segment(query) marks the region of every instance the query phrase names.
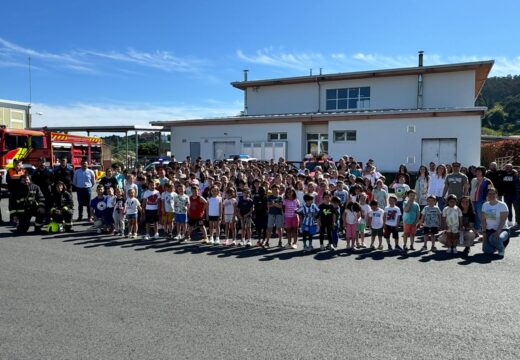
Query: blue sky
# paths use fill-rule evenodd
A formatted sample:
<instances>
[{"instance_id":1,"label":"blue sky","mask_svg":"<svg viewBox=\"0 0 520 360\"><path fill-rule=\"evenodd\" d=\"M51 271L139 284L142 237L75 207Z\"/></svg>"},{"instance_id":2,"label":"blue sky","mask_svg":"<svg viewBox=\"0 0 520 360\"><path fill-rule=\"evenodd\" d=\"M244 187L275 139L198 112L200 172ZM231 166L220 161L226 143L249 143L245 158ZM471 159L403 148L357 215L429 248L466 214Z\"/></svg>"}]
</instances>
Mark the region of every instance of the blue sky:
<instances>
[{"instance_id":1,"label":"blue sky","mask_svg":"<svg viewBox=\"0 0 520 360\"><path fill-rule=\"evenodd\" d=\"M242 109L243 93L228 84L242 78L242 69L250 69L250 79L307 75L310 68L327 73L414 66L418 49L425 50L425 65L491 59L497 60L492 75L520 74L519 1L411 1L343 1L339 0L309 1L230 1L185 1L81 0L75 1L3 0L0 35L0 98L22 101L29 101L27 57L32 57L33 113L42 112L34 117L34 125L107 124L145 124L149 121L235 115Z\"/></svg>"}]
</instances>

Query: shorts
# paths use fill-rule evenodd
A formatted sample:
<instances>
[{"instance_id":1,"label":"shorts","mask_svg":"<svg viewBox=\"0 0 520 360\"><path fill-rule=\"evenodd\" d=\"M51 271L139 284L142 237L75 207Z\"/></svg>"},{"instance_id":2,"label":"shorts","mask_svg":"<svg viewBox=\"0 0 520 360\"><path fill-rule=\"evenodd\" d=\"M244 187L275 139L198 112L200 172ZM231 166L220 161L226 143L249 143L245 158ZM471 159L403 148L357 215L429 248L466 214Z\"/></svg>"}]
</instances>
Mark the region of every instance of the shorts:
<instances>
[{"instance_id":1,"label":"shorts","mask_svg":"<svg viewBox=\"0 0 520 360\"><path fill-rule=\"evenodd\" d=\"M371 231L371 235L374 239L376 236L381 237L383 236L383 228L376 229L372 228Z\"/></svg>"},{"instance_id":2,"label":"shorts","mask_svg":"<svg viewBox=\"0 0 520 360\"><path fill-rule=\"evenodd\" d=\"M274 228L274 227L278 228L282 228L283 224L283 215L281 214L269 214L268 217L268 228Z\"/></svg>"},{"instance_id":3,"label":"shorts","mask_svg":"<svg viewBox=\"0 0 520 360\"><path fill-rule=\"evenodd\" d=\"M423 234L428 235L426 234L434 235L438 233L439 231L438 227L423 227Z\"/></svg>"},{"instance_id":4,"label":"shorts","mask_svg":"<svg viewBox=\"0 0 520 360\"><path fill-rule=\"evenodd\" d=\"M347 224L346 227L345 231L346 233L346 238L349 239L355 239L357 235L357 232L358 224Z\"/></svg>"},{"instance_id":5,"label":"shorts","mask_svg":"<svg viewBox=\"0 0 520 360\"><path fill-rule=\"evenodd\" d=\"M235 215L233 214L224 214L224 221L226 224L233 223L235 220Z\"/></svg>"},{"instance_id":6,"label":"shorts","mask_svg":"<svg viewBox=\"0 0 520 360\"><path fill-rule=\"evenodd\" d=\"M196 218L190 218L188 221L188 225L191 227L203 226L204 224L204 223L203 219L199 218L195 219Z\"/></svg>"},{"instance_id":7,"label":"shorts","mask_svg":"<svg viewBox=\"0 0 520 360\"><path fill-rule=\"evenodd\" d=\"M185 214L175 214L174 218L176 223L182 224L187 222L187 215Z\"/></svg>"},{"instance_id":8,"label":"shorts","mask_svg":"<svg viewBox=\"0 0 520 360\"><path fill-rule=\"evenodd\" d=\"M403 224L403 233L407 235L415 235L417 229L415 224L405 224L407 223Z\"/></svg>"},{"instance_id":9,"label":"shorts","mask_svg":"<svg viewBox=\"0 0 520 360\"><path fill-rule=\"evenodd\" d=\"M173 222L174 217L174 213L172 212L165 212L164 214L163 212L162 218L163 222L169 223Z\"/></svg>"},{"instance_id":10,"label":"shorts","mask_svg":"<svg viewBox=\"0 0 520 360\"><path fill-rule=\"evenodd\" d=\"M299 222L299 218L296 216L292 217L285 217L284 220L284 224L285 228L291 228L289 229L298 228Z\"/></svg>"},{"instance_id":11,"label":"shorts","mask_svg":"<svg viewBox=\"0 0 520 360\"><path fill-rule=\"evenodd\" d=\"M214 221L218 221L220 220L220 216L209 216L208 219L209 217L209 221L216 222Z\"/></svg>"},{"instance_id":12,"label":"shorts","mask_svg":"<svg viewBox=\"0 0 520 360\"><path fill-rule=\"evenodd\" d=\"M128 220L137 220L137 213L135 214L127 214L126 217Z\"/></svg>"},{"instance_id":13,"label":"shorts","mask_svg":"<svg viewBox=\"0 0 520 360\"><path fill-rule=\"evenodd\" d=\"M158 222L158 210L147 210L146 209L145 214L146 223L154 223Z\"/></svg>"},{"instance_id":14,"label":"shorts","mask_svg":"<svg viewBox=\"0 0 520 360\"><path fill-rule=\"evenodd\" d=\"M384 230L384 235L385 239L390 239L390 237L391 235L394 240L398 240L399 236L397 227L385 225Z\"/></svg>"},{"instance_id":15,"label":"shorts","mask_svg":"<svg viewBox=\"0 0 520 360\"><path fill-rule=\"evenodd\" d=\"M363 233L365 232L366 224L364 223L358 223L357 228L358 233Z\"/></svg>"},{"instance_id":16,"label":"shorts","mask_svg":"<svg viewBox=\"0 0 520 360\"><path fill-rule=\"evenodd\" d=\"M242 227L250 227L252 224L252 217L250 216L245 216L241 219Z\"/></svg>"},{"instance_id":17,"label":"shorts","mask_svg":"<svg viewBox=\"0 0 520 360\"><path fill-rule=\"evenodd\" d=\"M315 225L302 225L300 230L302 234L305 233L307 233L311 235L311 236L316 234L317 232L317 226Z\"/></svg>"}]
</instances>

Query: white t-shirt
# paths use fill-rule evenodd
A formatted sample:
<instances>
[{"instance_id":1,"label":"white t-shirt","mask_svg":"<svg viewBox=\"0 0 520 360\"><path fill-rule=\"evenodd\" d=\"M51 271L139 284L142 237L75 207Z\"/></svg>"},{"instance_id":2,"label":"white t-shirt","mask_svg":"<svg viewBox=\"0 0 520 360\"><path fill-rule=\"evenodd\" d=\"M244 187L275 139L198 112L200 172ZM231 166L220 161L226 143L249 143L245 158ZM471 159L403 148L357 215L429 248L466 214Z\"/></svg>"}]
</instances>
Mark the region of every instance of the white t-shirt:
<instances>
[{"instance_id":1,"label":"white t-shirt","mask_svg":"<svg viewBox=\"0 0 520 360\"><path fill-rule=\"evenodd\" d=\"M383 220L384 210L380 208L379 207L376 211L370 210L368 213L369 218L371 218L371 228L374 229L381 229L383 226Z\"/></svg>"},{"instance_id":2,"label":"white t-shirt","mask_svg":"<svg viewBox=\"0 0 520 360\"><path fill-rule=\"evenodd\" d=\"M385 224L389 226L397 226L397 224L398 220L401 215L401 213L400 209L396 206L392 207L388 206L384 209L386 216L386 220Z\"/></svg>"},{"instance_id":3,"label":"white t-shirt","mask_svg":"<svg viewBox=\"0 0 520 360\"><path fill-rule=\"evenodd\" d=\"M453 208L448 206L447 206L443 209L442 214L442 215L446 220L447 230L452 233L456 233L459 232L460 224L460 219L463 215L462 212L459 207L455 206Z\"/></svg>"},{"instance_id":4,"label":"white t-shirt","mask_svg":"<svg viewBox=\"0 0 520 360\"><path fill-rule=\"evenodd\" d=\"M368 214L371 210L370 206L367 204L363 204L365 205L360 205L361 208L363 212L361 215L360 222L364 224L366 224L368 220Z\"/></svg>"},{"instance_id":5,"label":"white t-shirt","mask_svg":"<svg viewBox=\"0 0 520 360\"><path fill-rule=\"evenodd\" d=\"M114 195L110 196L108 196L107 204L107 208L112 208L112 210L115 206L115 204L117 197Z\"/></svg>"},{"instance_id":6,"label":"white t-shirt","mask_svg":"<svg viewBox=\"0 0 520 360\"><path fill-rule=\"evenodd\" d=\"M346 218L346 223L349 224L357 224L358 222L358 217L359 213L347 209L345 210Z\"/></svg>"},{"instance_id":7,"label":"white t-shirt","mask_svg":"<svg viewBox=\"0 0 520 360\"><path fill-rule=\"evenodd\" d=\"M158 210L160 198L160 192L157 190L146 190L143 195L143 199L146 199L146 210Z\"/></svg>"},{"instance_id":8,"label":"white t-shirt","mask_svg":"<svg viewBox=\"0 0 520 360\"><path fill-rule=\"evenodd\" d=\"M174 197L172 193L167 191L164 191L161 195L161 199L163 203L164 209L165 212L170 213L174 212Z\"/></svg>"},{"instance_id":9,"label":"white t-shirt","mask_svg":"<svg viewBox=\"0 0 520 360\"><path fill-rule=\"evenodd\" d=\"M137 195L138 193L138 188L137 184L133 183L129 184L127 182L124 187L124 196L127 197L128 197L128 192L130 189L134 189L134 194Z\"/></svg>"},{"instance_id":10,"label":"white t-shirt","mask_svg":"<svg viewBox=\"0 0 520 360\"><path fill-rule=\"evenodd\" d=\"M482 213L485 217L486 221L486 226L488 230L497 230L500 223L500 214L509 211L507 206L503 201L498 201L496 204L492 205L488 202L484 203L482 207ZM504 226L504 229L507 229L507 220Z\"/></svg>"},{"instance_id":11,"label":"white t-shirt","mask_svg":"<svg viewBox=\"0 0 520 360\"><path fill-rule=\"evenodd\" d=\"M212 197L208 198L208 216L220 216L221 205L222 199L219 195L218 197Z\"/></svg>"},{"instance_id":12,"label":"white t-shirt","mask_svg":"<svg viewBox=\"0 0 520 360\"><path fill-rule=\"evenodd\" d=\"M174 206L174 212L177 214L187 214L188 207L189 203L189 195L185 194L180 195L176 193L175 192L173 196Z\"/></svg>"},{"instance_id":13,"label":"white t-shirt","mask_svg":"<svg viewBox=\"0 0 520 360\"><path fill-rule=\"evenodd\" d=\"M134 197L135 198L129 198L126 200L127 214L137 214L140 203L138 199Z\"/></svg>"}]
</instances>

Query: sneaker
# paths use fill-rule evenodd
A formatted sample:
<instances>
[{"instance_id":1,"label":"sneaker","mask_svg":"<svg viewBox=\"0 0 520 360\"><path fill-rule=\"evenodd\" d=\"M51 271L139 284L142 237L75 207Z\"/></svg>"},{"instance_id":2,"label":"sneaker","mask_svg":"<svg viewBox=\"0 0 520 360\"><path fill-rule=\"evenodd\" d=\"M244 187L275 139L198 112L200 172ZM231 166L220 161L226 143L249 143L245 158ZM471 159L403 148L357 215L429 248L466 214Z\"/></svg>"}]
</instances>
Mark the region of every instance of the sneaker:
<instances>
[{"instance_id":1,"label":"sneaker","mask_svg":"<svg viewBox=\"0 0 520 360\"><path fill-rule=\"evenodd\" d=\"M383 245L380 245L376 248L379 250L383 250Z\"/></svg>"},{"instance_id":2,"label":"sneaker","mask_svg":"<svg viewBox=\"0 0 520 360\"><path fill-rule=\"evenodd\" d=\"M262 242L261 241L257 241L256 246L258 247L262 247Z\"/></svg>"},{"instance_id":3,"label":"sneaker","mask_svg":"<svg viewBox=\"0 0 520 360\"><path fill-rule=\"evenodd\" d=\"M101 234L102 232L102 230L101 229L97 229L97 234Z\"/></svg>"},{"instance_id":4,"label":"sneaker","mask_svg":"<svg viewBox=\"0 0 520 360\"><path fill-rule=\"evenodd\" d=\"M203 240L202 238L202 244L208 244L209 243L209 239L208 238L204 238Z\"/></svg>"},{"instance_id":5,"label":"sneaker","mask_svg":"<svg viewBox=\"0 0 520 360\"><path fill-rule=\"evenodd\" d=\"M408 250L408 249L405 245L402 250L403 252L407 252ZM397 249L397 246L396 247Z\"/></svg>"},{"instance_id":6,"label":"sneaker","mask_svg":"<svg viewBox=\"0 0 520 360\"><path fill-rule=\"evenodd\" d=\"M325 246L324 245L320 245L320 251L321 251L325 250Z\"/></svg>"},{"instance_id":7,"label":"sneaker","mask_svg":"<svg viewBox=\"0 0 520 360\"><path fill-rule=\"evenodd\" d=\"M390 251L394 250L393 249L391 245L388 245L388 246L387 250Z\"/></svg>"},{"instance_id":8,"label":"sneaker","mask_svg":"<svg viewBox=\"0 0 520 360\"><path fill-rule=\"evenodd\" d=\"M374 245L372 245L368 248L371 250L375 250L376 249Z\"/></svg>"},{"instance_id":9,"label":"sneaker","mask_svg":"<svg viewBox=\"0 0 520 360\"><path fill-rule=\"evenodd\" d=\"M173 239L178 241L178 239L179 241L181 237L180 234L177 234Z\"/></svg>"},{"instance_id":10,"label":"sneaker","mask_svg":"<svg viewBox=\"0 0 520 360\"><path fill-rule=\"evenodd\" d=\"M330 251L334 252L336 250L335 246L331 244L329 248Z\"/></svg>"},{"instance_id":11,"label":"sneaker","mask_svg":"<svg viewBox=\"0 0 520 360\"><path fill-rule=\"evenodd\" d=\"M214 238L212 237L210 237L208 243L212 245L214 244Z\"/></svg>"},{"instance_id":12,"label":"sneaker","mask_svg":"<svg viewBox=\"0 0 520 360\"><path fill-rule=\"evenodd\" d=\"M222 246L226 246L230 243L228 243L228 239L225 239L222 244L224 245Z\"/></svg>"},{"instance_id":13,"label":"sneaker","mask_svg":"<svg viewBox=\"0 0 520 360\"><path fill-rule=\"evenodd\" d=\"M456 247L452 248L452 252L453 254L457 254L458 252L456 248L454 248Z\"/></svg>"},{"instance_id":14,"label":"sneaker","mask_svg":"<svg viewBox=\"0 0 520 360\"><path fill-rule=\"evenodd\" d=\"M452 252L452 248L447 248L447 254L451 254Z\"/></svg>"},{"instance_id":15,"label":"sneaker","mask_svg":"<svg viewBox=\"0 0 520 360\"><path fill-rule=\"evenodd\" d=\"M244 244L245 246L244 241L240 240L242 241L239 241L237 245L240 247L244 246Z\"/></svg>"},{"instance_id":16,"label":"sneaker","mask_svg":"<svg viewBox=\"0 0 520 360\"><path fill-rule=\"evenodd\" d=\"M156 232L154 236L155 239L159 239L159 233Z\"/></svg>"},{"instance_id":17,"label":"sneaker","mask_svg":"<svg viewBox=\"0 0 520 360\"><path fill-rule=\"evenodd\" d=\"M219 237L216 237L215 241L214 242L215 245L220 245L221 243Z\"/></svg>"},{"instance_id":18,"label":"sneaker","mask_svg":"<svg viewBox=\"0 0 520 360\"><path fill-rule=\"evenodd\" d=\"M288 242L284 247L284 248L289 249L293 248L292 247L290 243Z\"/></svg>"},{"instance_id":19,"label":"sneaker","mask_svg":"<svg viewBox=\"0 0 520 360\"><path fill-rule=\"evenodd\" d=\"M499 250L498 253L499 256L504 257L505 255L505 250Z\"/></svg>"},{"instance_id":20,"label":"sneaker","mask_svg":"<svg viewBox=\"0 0 520 360\"><path fill-rule=\"evenodd\" d=\"M150 240L150 236L148 235L146 235L142 238L145 240Z\"/></svg>"},{"instance_id":21,"label":"sneaker","mask_svg":"<svg viewBox=\"0 0 520 360\"><path fill-rule=\"evenodd\" d=\"M432 246L430 250L433 252L436 252L437 250L438 249L434 246Z\"/></svg>"},{"instance_id":22,"label":"sneaker","mask_svg":"<svg viewBox=\"0 0 520 360\"><path fill-rule=\"evenodd\" d=\"M249 240L247 241L245 246L247 247L251 247L252 245L252 244L251 240Z\"/></svg>"},{"instance_id":23,"label":"sneaker","mask_svg":"<svg viewBox=\"0 0 520 360\"><path fill-rule=\"evenodd\" d=\"M425 246L424 245L421 249L421 251L427 251L427 247Z\"/></svg>"},{"instance_id":24,"label":"sneaker","mask_svg":"<svg viewBox=\"0 0 520 360\"><path fill-rule=\"evenodd\" d=\"M290 247L293 249L297 249L298 248L297 244L294 244Z\"/></svg>"},{"instance_id":25,"label":"sneaker","mask_svg":"<svg viewBox=\"0 0 520 360\"><path fill-rule=\"evenodd\" d=\"M281 241L278 242L278 247L283 247L283 245Z\"/></svg>"},{"instance_id":26,"label":"sneaker","mask_svg":"<svg viewBox=\"0 0 520 360\"><path fill-rule=\"evenodd\" d=\"M508 223L508 227L513 227L514 224L513 221L508 221L507 225Z\"/></svg>"},{"instance_id":27,"label":"sneaker","mask_svg":"<svg viewBox=\"0 0 520 360\"><path fill-rule=\"evenodd\" d=\"M237 246L237 244L236 240L233 240L230 245L233 246Z\"/></svg>"},{"instance_id":28,"label":"sneaker","mask_svg":"<svg viewBox=\"0 0 520 360\"><path fill-rule=\"evenodd\" d=\"M304 246L303 248L303 252L305 252L309 251L309 247L308 246Z\"/></svg>"},{"instance_id":29,"label":"sneaker","mask_svg":"<svg viewBox=\"0 0 520 360\"><path fill-rule=\"evenodd\" d=\"M314 249L312 245L308 245L307 247L308 251L312 251Z\"/></svg>"}]
</instances>

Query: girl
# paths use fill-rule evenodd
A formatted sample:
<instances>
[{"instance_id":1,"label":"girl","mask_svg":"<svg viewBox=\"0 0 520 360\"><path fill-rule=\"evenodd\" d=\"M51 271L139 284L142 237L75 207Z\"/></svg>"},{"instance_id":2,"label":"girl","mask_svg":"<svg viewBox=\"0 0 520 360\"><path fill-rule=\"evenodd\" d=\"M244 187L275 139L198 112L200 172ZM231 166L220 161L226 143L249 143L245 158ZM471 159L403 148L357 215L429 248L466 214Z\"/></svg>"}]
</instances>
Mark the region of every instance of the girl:
<instances>
[{"instance_id":1,"label":"girl","mask_svg":"<svg viewBox=\"0 0 520 360\"><path fill-rule=\"evenodd\" d=\"M450 194L447 199L448 205L442 210L443 226L446 230L446 245L448 249L447 252L449 254L457 254L456 244L459 239L459 232L463 229L462 216L462 212L458 206L457 208L457 198L454 194Z\"/></svg>"},{"instance_id":2,"label":"girl","mask_svg":"<svg viewBox=\"0 0 520 360\"><path fill-rule=\"evenodd\" d=\"M360 194L360 199L359 206L361 211L360 216L359 222L357 227L356 248L366 248L364 243L365 239L365 233L366 225L368 221L368 214L370 211L370 207L367 202L368 196L364 193Z\"/></svg>"},{"instance_id":3,"label":"girl","mask_svg":"<svg viewBox=\"0 0 520 360\"><path fill-rule=\"evenodd\" d=\"M219 188L214 185L210 192L210 196L208 199L208 207L209 229L209 240L210 244L220 245L220 240L219 236L220 234L220 223L223 212L223 206Z\"/></svg>"},{"instance_id":4,"label":"girl","mask_svg":"<svg viewBox=\"0 0 520 360\"><path fill-rule=\"evenodd\" d=\"M424 244L421 250L423 251L427 251L427 242L431 239L431 251L436 251L435 243L437 234L441 225L441 211L436 205L437 201L435 195L429 195L427 199L428 205L422 209L420 223L423 227L424 240Z\"/></svg>"},{"instance_id":5,"label":"girl","mask_svg":"<svg viewBox=\"0 0 520 360\"><path fill-rule=\"evenodd\" d=\"M114 228L114 220L113 216L116 197L114 192L114 188L108 186L107 191L107 216L105 220L105 224L108 226L108 231L113 233L113 235L117 235L117 233L115 229Z\"/></svg>"},{"instance_id":6,"label":"girl","mask_svg":"<svg viewBox=\"0 0 520 360\"><path fill-rule=\"evenodd\" d=\"M299 224L298 217L295 211L300 207L300 203L296 197L296 193L293 188L288 188L285 193L284 199L282 203L282 207L284 215L284 223L286 231L288 242L286 246L288 248L297 249L298 226Z\"/></svg>"},{"instance_id":7,"label":"girl","mask_svg":"<svg viewBox=\"0 0 520 360\"><path fill-rule=\"evenodd\" d=\"M463 251L463 255L468 255L470 251L470 247L472 246L474 241L478 236L475 230L474 226L476 222L476 218L474 210L471 202L469 196L463 196L459 202L459 206L462 212L463 234L465 247Z\"/></svg>"},{"instance_id":8,"label":"girl","mask_svg":"<svg viewBox=\"0 0 520 360\"><path fill-rule=\"evenodd\" d=\"M416 196L417 194L416 200L422 210L427 204L427 200L429 193L428 193L430 177L427 169L424 165L420 165L419 171L415 186Z\"/></svg>"},{"instance_id":9,"label":"girl","mask_svg":"<svg viewBox=\"0 0 520 360\"><path fill-rule=\"evenodd\" d=\"M225 226L225 236L224 245L226 246L229 244L228 237L231 232L231 245L236 247L236 222L235 220L237 212L237 206L238 202L236 198L235 192L233 188L229 188L226 192L226 197L223 202L223 218Z\"/></svg>"},{"instance_id":10,"label":"girl","mask_svg":"<svg viewBox=\"0 0 520 360\"><path fill-rule=\"evenodd\" d=\"M387 199L388 195L387 191L383 188L384 183L380 178L376 183L376 188L372 191L373 196L373 200L377 201L378 205L379 208L384 209L387 205Z\"/></svg>"},{"instance_id":11,"label":"girl","mask_svg":"<svg viewBox=\"0 0 520 360\"><path fill-rule=\"evenodd\" d=\"M114 224L115 226L114 233L120 236L124 236L125 226L125 220L124 222L126 210L125 199L123 195L123 190L118 187L115 192L114 208L113 215Z\"/></svg>"},{"instance_id":12,"label":"girl","mask_svg":"<svg viewBox=\"0 0 520 360\"><path fill-rule=\"evenodd\" d=\"M138 213L142 210L140 203L136 197L135 198L136 193L135 189L131 188L128 192L128 197L125 204L126 210L126 217L128 221L129 230L128 233L128 237L135 239L137 238L138 226L138 221L137 217Z\"/></svg>"},{"instance_id":13,"label":"girl","mask_svg":"<svg viewBox=\"0 0 520 360\"><path fill-rule=\"evenodd\" d=\"M296 192L296 197L298 200L300 204L304 204L304 199L303 199L305 194L304 187L304 185L302 181L297 181L296 183L295 194Z\"/></svg>"},{"instance_id":14,"label":"girl","mask_svg":"<svg viewBox=\"0 0 520 360\"><path fill-rule=\"evenodd\" d=\"M354 243L357 239L357 235L358 223L361 211L361 208L358 203L354 202L350 202L346 207L343 216L343 221L346 234L346 239L347 243L346 248L349 249L354 249Z\"/></svg>"}]
</instances>

